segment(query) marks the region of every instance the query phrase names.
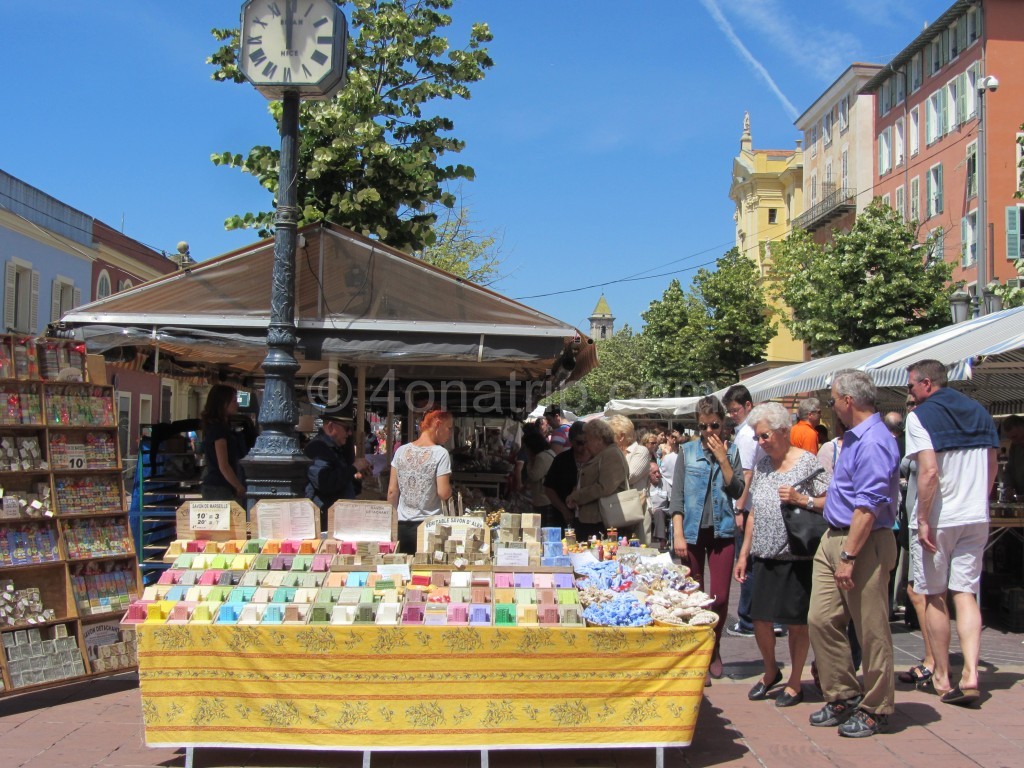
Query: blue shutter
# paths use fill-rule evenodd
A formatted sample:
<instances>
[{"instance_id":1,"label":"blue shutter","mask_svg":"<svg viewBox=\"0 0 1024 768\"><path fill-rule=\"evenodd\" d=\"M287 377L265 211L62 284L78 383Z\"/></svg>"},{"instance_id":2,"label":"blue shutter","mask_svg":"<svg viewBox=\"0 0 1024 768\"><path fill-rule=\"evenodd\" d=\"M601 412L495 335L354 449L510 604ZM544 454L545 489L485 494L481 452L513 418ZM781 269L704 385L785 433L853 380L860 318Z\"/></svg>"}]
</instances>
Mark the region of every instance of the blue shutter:
<instances>
[{"instance_id":1,"label":"blue shutter","mask_svg":"<svg viewBox=\"0 0 1024 768\"><path fill-rule=\"evenodd\" d=\"M1006 209L1006 258L1009 260L1016 260L1021 258L1021 251L1019 217L1019 210L1018 206L1008 206Z\"/></svg>"}]
</instances>

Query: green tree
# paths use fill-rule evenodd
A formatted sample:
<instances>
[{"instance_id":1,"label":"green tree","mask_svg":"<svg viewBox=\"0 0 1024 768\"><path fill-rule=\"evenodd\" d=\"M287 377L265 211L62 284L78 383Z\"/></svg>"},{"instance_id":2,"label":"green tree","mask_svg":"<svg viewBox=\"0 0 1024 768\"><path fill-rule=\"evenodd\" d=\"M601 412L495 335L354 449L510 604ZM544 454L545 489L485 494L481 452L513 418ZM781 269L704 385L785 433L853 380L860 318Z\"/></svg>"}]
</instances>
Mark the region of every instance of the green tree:
<instances>
[{"instance_id":1,"label":"green tree","mask_svg":"<svg viewBox=\"0 0 1024 768\"><path fill-rule=\"evenodd\" d=\"M1018 273L1018 278L1020 282L1016 288L1001 284L996 287L995 291L1002 299L1004 308L1006 309L1024 306L1024 288L1020 287L1020 283L1024 282L1024 259L1018 259L1014 263Z\"/></svg>"},{"instance_id":2,"label":"green tree","mask_svg":"<svg viewBox=\"0 0 1024 768\"><path fill-rule=\"evenodd\" d=\"M464 164L443 164L445 154L461 152L465 143L451 135L455 123L437 111L438 100L470 99L470 85L482 79L493 64L485 44L493 40L487 24L474 23L464 46L453 50L440 31L452 24L448 11L455 0L351 0L350 17L347 83L332 100L305 102L301 105L298 174L299 226L326 219L409 252L434 243L438 208L454 208L457 199L446 187L449 182L474 179L474 169ZM212 156L213 163L236 168L255 177L261 185L276 195L278 189L279 149L257 145L245 156L226 151ZM225 44L207 60L216 67L215 80L243 82L237 63L238 29L213 29L214 38ZM272 211L233 215L225 221L226 228L257 228L264 237L273 230ZM271 102L270 113L280 123L281 102Z\"/></svg>"},{"instance_id":3,"label":"green tree","mask_svg":"<svg viewBox=\"0 0 1024 768\"><path fill-rule=\"evenodd\" d=\"M608 401L614 399L627 399L650 396L648 388L651 378L649 341L641 334L635 334L628 323L610 337L596 341L599 365L584 377L550 399L581 415L603 410Z\"/></svg>"},{"instance_id":4,"label":"green tree","mask_svg":"<svg viewBox=\"0 0 1024 768\"><path fill-rule=\"evenodd\" d=\"M469 210L464 206L455 211L451 211L434 225L435 238L434 243L414 251L413 255L427 263L445 270L466 280L480 285L491 286L503 277L499 270L503 262L499 233L483 233L474 229Z\"/></svg>"},{"instance_id":5,"label":"green tree","mask_svg":"<svg viewBox=\"0 0 1024 768\"><path fill-rule=\"evenodd\" d=\"M643 317L646 323L643 335L649 338L654 357L651 364L660 393L667 395L686 395L707 392L737 380L739 369L761 360L775 329L758 270L754 262L732 249L717 260L714 270L699 269L688 293L684 293L678 280L673 280L659 301L653 301Z\"/></svg>"},{"instance_id":6,"label":"green tree","mask_svg":"<svg viewBox=\"0 0 1024 768\"><path fill-rule=\"evenodd\" d=\"M807 343L815 356L831 355L914 336L950 324L948 298L956 287L950 282L953 265L940 258L927 258L937 243L931 240L924 249L916 241L915 223L904 223L902 216L877 198L857 218L850 232L835 232L831 243L816 244L805 230L794 230L786 240L772 244L770 256L773 292L794 312L792 318L783 317L795 337Z\"/></svg>"}]
</instances>

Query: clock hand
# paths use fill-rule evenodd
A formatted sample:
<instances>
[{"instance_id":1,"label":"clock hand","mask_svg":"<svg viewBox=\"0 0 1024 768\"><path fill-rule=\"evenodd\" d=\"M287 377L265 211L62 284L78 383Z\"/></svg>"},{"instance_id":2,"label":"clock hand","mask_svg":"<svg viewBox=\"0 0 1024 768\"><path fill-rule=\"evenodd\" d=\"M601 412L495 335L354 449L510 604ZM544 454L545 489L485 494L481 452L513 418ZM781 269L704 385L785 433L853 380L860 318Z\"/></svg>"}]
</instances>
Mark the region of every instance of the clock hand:
<instances>
[{"instance_id":1,"label":"clock hand","mask_svg":"<svg viewBox=\"0 0 1024 768\"><path fill-rule=\"evenodd\" d=\"M285 19L285 28L286 50L290 52L292 48L292 37L293 15L292 3L289 1L285 3L286 8Z\"/></svg>"}]
</instances>

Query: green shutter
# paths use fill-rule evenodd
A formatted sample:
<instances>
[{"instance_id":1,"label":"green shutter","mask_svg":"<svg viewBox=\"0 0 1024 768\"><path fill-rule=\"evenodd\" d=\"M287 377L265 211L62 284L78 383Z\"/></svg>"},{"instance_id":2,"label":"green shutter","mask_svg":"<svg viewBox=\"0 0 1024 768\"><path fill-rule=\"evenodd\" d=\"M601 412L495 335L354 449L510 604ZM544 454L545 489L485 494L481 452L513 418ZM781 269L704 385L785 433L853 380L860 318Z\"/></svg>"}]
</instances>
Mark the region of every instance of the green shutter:
<instances>
[{"instance_id":1,"label":"green shutter","mask_svg":"<svg viewBox=\"0 0 1024 768\"><path fill-rule=\"evenodd\" d=\"M1021 258L1021 251L1019 217L1019 210L1018 206L1008 206L1006 209L1006 258L1009 260L1016 260Z\"/></svg>"},{"instance_id":2,"label":"green shutter","mask_svg":"<svg viewBox=\"0 0 1024 768\"><path fill-rule=\"evenodd\" d=\"M937 168L936 193L936 213L941 213L943 210L943 175L941 163Z\"/></svg>"}]
</instances>

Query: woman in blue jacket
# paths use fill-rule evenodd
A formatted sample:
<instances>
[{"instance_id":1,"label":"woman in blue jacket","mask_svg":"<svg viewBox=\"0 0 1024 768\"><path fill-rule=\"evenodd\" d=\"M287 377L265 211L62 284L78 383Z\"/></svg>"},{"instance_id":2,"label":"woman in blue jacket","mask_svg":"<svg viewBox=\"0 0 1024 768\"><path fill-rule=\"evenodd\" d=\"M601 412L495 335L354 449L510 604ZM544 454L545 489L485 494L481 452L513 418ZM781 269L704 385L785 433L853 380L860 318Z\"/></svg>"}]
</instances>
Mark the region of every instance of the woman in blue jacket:
<instances>
[{"instance_id":1,"label":"woman in blue jacket","mask_svg":"<svg viewBox=\"0 0 1024 768\"><path fill-rule=\"evenodd\" d=\"M697 402L697 423L700 439L687 443L680 449L674 472L670 505L673 529L673 550L700 585L703 591L715 597L711 609L720 616L715 628L715 646L709 668L709 677L717 679L723 676L723 665L720 656L720 644L727 611L734 558L735 513L733 503L743 492L744 481L738 452L734 446L728 446L722 437L726 411L718 398L712 395L703 398ZM709 578L705 578L705 561Z\"/></svg>"}]
</instances>

